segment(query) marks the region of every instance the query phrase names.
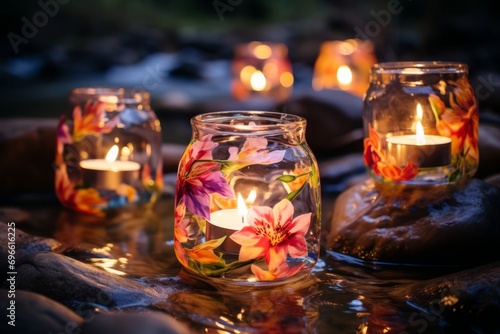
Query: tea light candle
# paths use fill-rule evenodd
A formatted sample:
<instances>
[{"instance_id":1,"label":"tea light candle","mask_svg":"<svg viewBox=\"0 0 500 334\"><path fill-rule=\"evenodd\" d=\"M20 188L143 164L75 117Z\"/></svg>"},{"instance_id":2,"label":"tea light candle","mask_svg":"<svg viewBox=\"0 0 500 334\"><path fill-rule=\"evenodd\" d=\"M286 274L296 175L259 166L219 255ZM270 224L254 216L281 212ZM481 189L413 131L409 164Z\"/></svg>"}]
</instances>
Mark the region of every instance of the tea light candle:
<instances>
[{"instance_id":1,"label":"tea light candle","mask_svg":"<svg viewBox=\"0 0 500 334\"><path fill-rule=\"evenodd\" d=\"M86 184L96 188L115 189L122 183L131 183L139 177L138 172L140 168L140 164L134 161L126 161L116 160L118 153L118 146L114 145L108 153L105 159L91 159L83 160L79 163L83 173L83 179Z\"/></svg>"},{"instance_id":2,"label":"tea light candle","mask_svg":"<svg viewBox=\"0 0 500 334\"><path fill-rule=\"evenodd\" d=\"M416 135L401 135L389 137L387 139L388 154L394 158L396 164L400 166L405 166L410 159L420 167L424 168L429 167L437 167L449 165L451 162L451 139L447 137L435 135L425 135L421 121L423 113L421 105L417 104L417 110Z\"/></svg>"},{"instance_id":3,"label":"tea light candle","mask_svg":"<svg viewBox=\"0 0 500 334\"><path fill-rule=\"evenodd\" d=\"M230 209L215 211L210 214L210 220L206 226L206 240L218 239L225 236L227 237L218 248L221 251L228 253L238 254L241 246L228 237L235 232L240 230L245 226L247 226L246 218L248 211L244 201L240 194L238 194L238 209Z\"/></svg>"},{"instance_id":4,"label":"tea light candle","mask_svg":"<svg viewBox=\"0 0 500 334\"><path fill-rule=\"evenodd\" d=\"M393 157L397 165L401 166L405 166L410 159L417 163L419 167L436 167L449 165L451 162L451 139L447 137L432 135L424 135L425 142L420 144L417 135L403 135L401 136L395 136L387 138L388 148L389 155Z\"/></svg>"}]
</instances>

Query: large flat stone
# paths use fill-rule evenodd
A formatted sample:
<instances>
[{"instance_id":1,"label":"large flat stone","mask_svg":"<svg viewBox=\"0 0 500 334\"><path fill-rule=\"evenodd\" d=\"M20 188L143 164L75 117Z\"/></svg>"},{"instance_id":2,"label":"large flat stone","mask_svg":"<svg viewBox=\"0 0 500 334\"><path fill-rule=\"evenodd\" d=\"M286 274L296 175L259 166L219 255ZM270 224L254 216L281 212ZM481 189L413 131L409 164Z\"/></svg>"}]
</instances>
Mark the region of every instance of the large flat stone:
<instances>
[{"instance_id":1,"label":"large flat stone","mask_svg":"<svg viewBox=\"0 0 500 334\"><path fill-rule=\"evenodd\" d=\"M327 249L364 260L400 264L441 265L461 267L469 267L500 260L500 188L476 178L460 185L419 187L393 186L386 184L376 184L371 179L351 187L340 195L335 203L332 219L324 234Z\"/></svg>"},{"instance_id":2,"label":"large flat stone","mask_svg":"<svg viewBox=\"0 0 500 334\"><path fill-rule=\"evenodd\" d=\"M7 288L0 291L0 308L9 315L11 311L6 309L11 307L11 301L14 301L14 314L15 318L4 317L0 323L0 328L2 333L21 333L25 334L46 333L77 333L72 330L83 324L84 320L82 317L63 305L57 302L39 294L27 291L16 289L15 296L9 297ZM7 323L13 320L14 327Z\"/></svg>"},{"instance_id":3,"label":"large flat stone","mask_svg":"<svg viewBox=\"0 0 500 334\"><path fill-rule=\"evenodd\" d=\"M56 253L42 252L33 255L25 260L23 264L17 268L16 287L22 289L39 293L44 295L74 309L84 303L99 305L106 308L117 307L147 306L165 298L154 289L137 283L131 280L109 273L68 257Z\"/></svg>"}]
</instances>

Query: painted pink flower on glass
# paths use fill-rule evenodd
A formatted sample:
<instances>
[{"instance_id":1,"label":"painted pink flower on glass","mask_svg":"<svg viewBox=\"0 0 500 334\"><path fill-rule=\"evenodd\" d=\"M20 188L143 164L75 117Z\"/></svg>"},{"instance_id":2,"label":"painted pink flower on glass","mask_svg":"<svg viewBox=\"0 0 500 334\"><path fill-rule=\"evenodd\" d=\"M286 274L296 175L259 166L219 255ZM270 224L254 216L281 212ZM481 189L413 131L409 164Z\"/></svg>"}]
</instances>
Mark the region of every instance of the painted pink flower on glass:
<instances>
[{"instance_id":1,"label":"painted pink flower on glass","mask_svg":"<svg viewBox=\"0 0 500 334\"><path fill-rule=\"evenodd\" d=\"M248 225L233 234L229 237L241 246L239 257L239 261L245 261L253 259L264 258L270 272L275 274L289 269L286 265L287 257L303 257L307 256L307 245L305 237L310 225L311 219L311 213L303 214L293 218L294 208L289 200L285 199L277 203L273 208L264 206L254 206L250 208L248 215Z\"/></svg>"},{"instance_id":2,"label":"painted pink flower on glass","mask_svg":"<svg viewBox=\"0 0 500 334\"><path fill-rule=\"evenodd\" d=\"M251 165L259 164L264 165L268 165L280 162L283 160L285 154L285 150L278 150L272 151L266 150L268 143L267 138L257 137L255 138L247 138L243 146L239 152L237 147L232 147L228 149L230 155L228 159L231 163L227 166L223 167L223 171L226 173Z\"/></svg>"},{"instance_id":3,"label":"painted pink flower on glass","mask_svg":"<svg viewBox=\"0 0 500 334\"><path fill-rule=\"evenodd\" d=\"M279 267L272 270L267 271L263 269L256 265L251 265L251 271L255 274L259 281L270 281L278 279L290 277L294 275L300 271L304 265L304 264L297 265L293 267L290 267L285 263Z\"/></svg>"}]
</instances>

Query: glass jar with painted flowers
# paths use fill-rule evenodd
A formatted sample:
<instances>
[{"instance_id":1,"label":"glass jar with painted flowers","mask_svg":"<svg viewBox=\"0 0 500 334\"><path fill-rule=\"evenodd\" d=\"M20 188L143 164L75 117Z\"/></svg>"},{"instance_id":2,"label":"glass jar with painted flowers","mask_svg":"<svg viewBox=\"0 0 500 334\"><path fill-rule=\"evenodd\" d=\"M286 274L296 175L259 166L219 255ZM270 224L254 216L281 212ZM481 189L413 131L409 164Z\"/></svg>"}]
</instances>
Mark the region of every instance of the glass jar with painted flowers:
<instances>
[{"instance_id":1,"label":"glass jar with painted flowers","mask_svg":"<svg viewBox=\"0 0 500 334\"><path fill-rule=\"evenodd\" d=\"M194 276L220 287L249 286L263 286L281 284L300 278L309 273L318 259L320 246L320 222L321 218L320 185L317 163L305 140L306 120L298 116L283 113L260 111L226 111L202 114L192 118L193 136L179 164L175 201L175 240L174 247L177 258L184 268Z\"/></svg>"},{"instance_id":2,"label":"glass jar with painted flowers","mask_svg":"<svg viewBox=\"0 0 500 334\"><path fill-rule=\"evenodd\" d=\"M454 183L462 179L471 178L477 170L479 158L478 143L478 130L479 114L477 100L468 79L468 66L462 63L442 62L400 62L380 63L373 66L371 70L371 84L364 97L364 161L370 173L376 180L406 184L426 185Z\"/></svg>"},{"instance_id":3,"label":"glass jar with painted flowers","mask_svg":"<svg viewBox=\"0 0 500 334\"><path fill-rule=\"evenodd\" d=\"M68 114L60 117L57 135L55 164L55 186L57 197L64 206L79 212L101 216L125 209L133 209L149 207L153 204L160 194L162 186L161 131L159 120L149 106L149 92L120 88L91 87L73 89L68 96L73 107Z\"/></svg>"}]
</instances>

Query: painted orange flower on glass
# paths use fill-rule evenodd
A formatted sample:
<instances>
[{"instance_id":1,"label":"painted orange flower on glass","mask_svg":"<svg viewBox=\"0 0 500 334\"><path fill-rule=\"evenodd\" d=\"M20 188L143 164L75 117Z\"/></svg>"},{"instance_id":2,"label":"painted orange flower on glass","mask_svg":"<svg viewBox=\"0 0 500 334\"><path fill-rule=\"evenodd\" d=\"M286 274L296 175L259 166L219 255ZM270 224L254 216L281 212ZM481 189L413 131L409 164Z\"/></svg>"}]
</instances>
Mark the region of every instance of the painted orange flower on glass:
<instances>
[{"instance_id":1,"label":"painted orange flower on glass","mask_svg":"<svg viewBox=\"0 0 500 334\"><path fill-rule=\"evenodd\" d=\"M385 180L397 182L411 180L418 174L418 165L410 159L404 167L400 167L391 162L389 158L385 154L383 150L380 138L376 131L369 124L369 137L364 139L364 148L363 157L366 166L370 167L373 173L384 178Z\"/></svg>"},{"instance_id":2,"label":"painted orange flower on glass","mask_svg":"<svg viewBox=\"0 0 500 334\"><path fill-rule=\"evenodd\" d=\"M437 120L436 126L439 134L448 137L452 139L452 155L458 166L458 173L461 175L473 175L477 169L479 157L478 140L478 134L479 112L477 103L472 86L468 82L467 78L463 78L456 81L450 81L446 84L449 92L447 98L449 108L439 96L434 94L429 96L429 102Z\"/></svg>"}]
</instances>

